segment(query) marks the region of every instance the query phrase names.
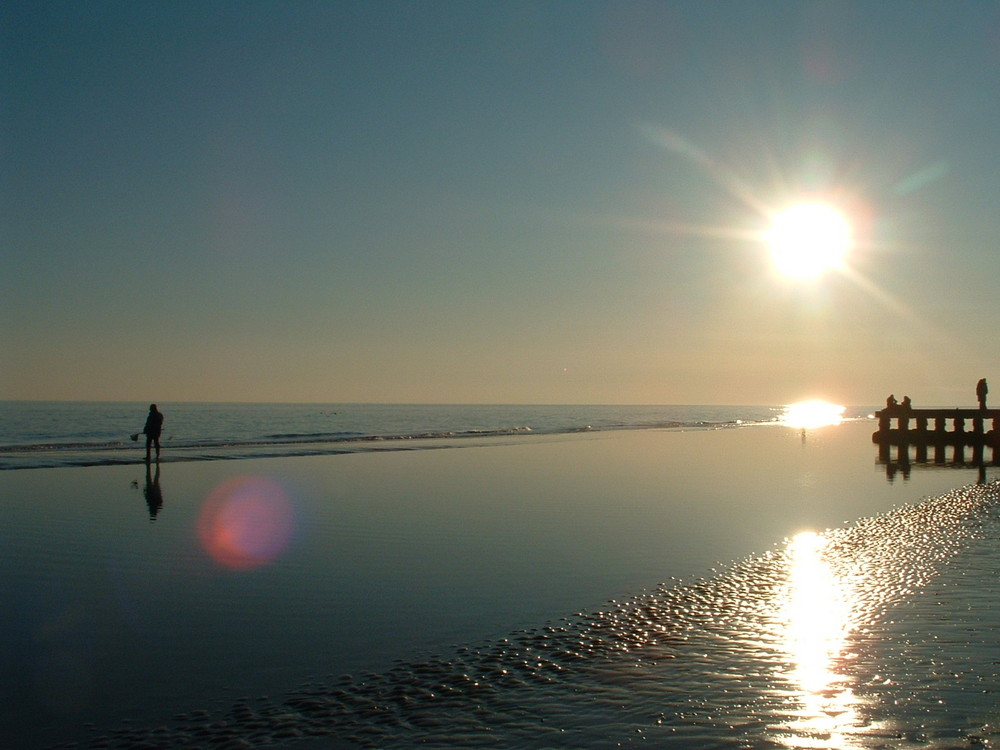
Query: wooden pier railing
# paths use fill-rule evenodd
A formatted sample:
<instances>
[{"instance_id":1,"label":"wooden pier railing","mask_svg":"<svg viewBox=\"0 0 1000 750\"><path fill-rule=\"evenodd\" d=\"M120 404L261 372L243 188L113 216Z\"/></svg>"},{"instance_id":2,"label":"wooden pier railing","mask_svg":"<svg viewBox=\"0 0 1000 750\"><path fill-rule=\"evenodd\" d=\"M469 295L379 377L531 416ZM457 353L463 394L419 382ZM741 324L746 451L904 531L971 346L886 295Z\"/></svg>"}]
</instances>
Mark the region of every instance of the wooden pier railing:
<instances>
[{"instance_id":1,"label":"wooden pier railing","mask_svg":"<svg viewBox=\"0 0 1000 750\"><path fill-rule=\"evenodd\" d=\"M907 460L911 446L915 451L914 461L928 462L928 450L932 451L932 460L937 463L947 462L946 450L951 447L951 460L957 463L966 463L966 448L972 449L971 463L1000 465L1000 409L915 409L895 405L875 413L880 428L872 435L872 441L879 446L879 461L889 461L891 447L897 447L897 460Z\"/></svg>"}]
</instances>

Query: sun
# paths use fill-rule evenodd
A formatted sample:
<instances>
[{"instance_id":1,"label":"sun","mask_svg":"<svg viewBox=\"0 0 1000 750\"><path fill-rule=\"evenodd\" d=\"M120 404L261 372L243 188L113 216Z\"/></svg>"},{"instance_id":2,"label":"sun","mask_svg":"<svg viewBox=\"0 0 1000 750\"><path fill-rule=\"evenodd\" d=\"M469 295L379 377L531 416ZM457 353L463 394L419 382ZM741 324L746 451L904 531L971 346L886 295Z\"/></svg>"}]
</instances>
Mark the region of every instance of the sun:
<instances>
[{"instance_id":1,"label":"sun","mask_svg":"<svg viewBox=\"0 0 1000 750\"><path fill-rule=\"evenodd\" d=\"M783 275L790 278L804 279L815 278L830 270L842 267L852 242L851 227L845 215L833 206L823 203L799 203L778 213L773 217L771 227L766 236L774 266Z\"/></svg>"}]
</instances>

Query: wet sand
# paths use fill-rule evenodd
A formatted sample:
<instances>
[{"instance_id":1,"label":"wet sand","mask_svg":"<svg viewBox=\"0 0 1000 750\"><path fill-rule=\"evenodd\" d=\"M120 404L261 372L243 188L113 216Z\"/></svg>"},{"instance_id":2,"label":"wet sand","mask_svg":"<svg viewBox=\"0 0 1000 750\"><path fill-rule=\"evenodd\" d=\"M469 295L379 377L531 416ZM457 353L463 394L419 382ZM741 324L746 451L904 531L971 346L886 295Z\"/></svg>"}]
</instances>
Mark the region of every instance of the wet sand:
<instances>
[{"instance_id":1,"label":"wet sand","mask_svg":"<svg viewBox=\"0 0 1000 750\"><path fill-rule=\"evenodd\" d=\"M736 653L733 641L761 640L759 623L740 635L713 636L704 619L744 617L732 602L750 600L763 618L790 571L784 539L805 530L843 529L865 550L879 549L856 530L858 519L889 513L883 529L948 528L960 541L976 537L960 524L992 502L965 496L907 520L899 508L976 480L976 471L928 468L888 483L868 438L874 426L863 422L805 432L774 426L699 432L626 432L539 439L519 438L452 450L164 465L156 482L161 506L150 521L151 477L135 466L1 472L3 558L4 642L12 645L4 662L4 735L28 747L64 740L110 745L211 746L220 741L278 745L319 734L323 743L405 748L418 739L433 746L609 746L668 726L681 746L727 746L722 732L695 707L716 705L751 670L789 657L774 645ZM213 488L242 476L262 477L284 493L279 502L291 515L256 516L290 531L281 539L257 539L250 558L211 557L198 533L199 517ZM864 626L904 644L908 636L889 628L880 608L920 610L928 581L941 579L931 542L914 542L916 557L883 569L914 574L913 594L878 594ZM767 680L741 688L745 704L758 706L742 733L772 743L778 710L765 699ZM686 644L669 653L651 631L687 632ZM692 656L698 648L736 663L722 680L718 662ZM638 686L674 684L668 693L634 694ZM562 654L526 668L541 647ZM685 666L676 675L656 672L666 660ZM403 721L383 721L412 705L420 708ZM960 545L942 550L940 559L960 559ZM702 729L686 735L685 709ZM633 682L636 662L652 671ZM861 677L851 690L872 689ZM657 704L663 716L644 717ZM850 567L859 553L837 563Z\"/></svg>"}]
</instances>

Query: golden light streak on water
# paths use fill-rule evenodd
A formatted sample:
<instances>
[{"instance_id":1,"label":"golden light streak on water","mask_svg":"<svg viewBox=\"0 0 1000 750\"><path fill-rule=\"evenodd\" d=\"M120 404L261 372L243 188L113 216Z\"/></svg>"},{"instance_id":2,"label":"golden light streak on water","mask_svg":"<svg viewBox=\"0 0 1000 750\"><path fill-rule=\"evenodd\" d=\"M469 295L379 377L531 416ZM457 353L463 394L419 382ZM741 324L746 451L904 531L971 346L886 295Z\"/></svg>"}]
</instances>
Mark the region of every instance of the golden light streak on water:
<instances>
[{"instance_id":1,"label":"golden light streak on water","mask_svg":"<svg viewBox=\"0 0 1000 750\"><path fill-rule=\"evenodd\" d=\"M860 748L852 731L862 722L857 712L859 701L852 689L853 680L844 670L848 637L854 626L852 615L855 593L850 582L837 574L824 556L827 538L813 532L802 532L789 541L788 548L790 567L789 578L779 616L781 645L789 658L789 668L783 677L789 682L790 698L800 704L792 713L794 719L778 729L777 740L788 747L803 748Z\"/></svg>"}]
</instances>

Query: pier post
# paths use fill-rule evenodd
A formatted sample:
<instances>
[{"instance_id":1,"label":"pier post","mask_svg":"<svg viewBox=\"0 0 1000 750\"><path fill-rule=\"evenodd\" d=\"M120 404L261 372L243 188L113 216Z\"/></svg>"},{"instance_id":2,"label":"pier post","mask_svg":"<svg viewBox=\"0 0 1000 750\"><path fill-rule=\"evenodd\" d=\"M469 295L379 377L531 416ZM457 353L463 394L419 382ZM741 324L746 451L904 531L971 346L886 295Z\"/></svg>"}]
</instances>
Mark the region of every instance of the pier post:
<instances>
[{"instance_id":1,"label":"pier post","mask_svg":"<svg viewBox=\"0 0 1000 750\"><path fill-rule=\"evenodd\" d=\"M913 437L916 448L916 461L923 463L927 461L928 420L926 416L918 413L915 418L915 433Z\"/></svg>"}]
</instances>

